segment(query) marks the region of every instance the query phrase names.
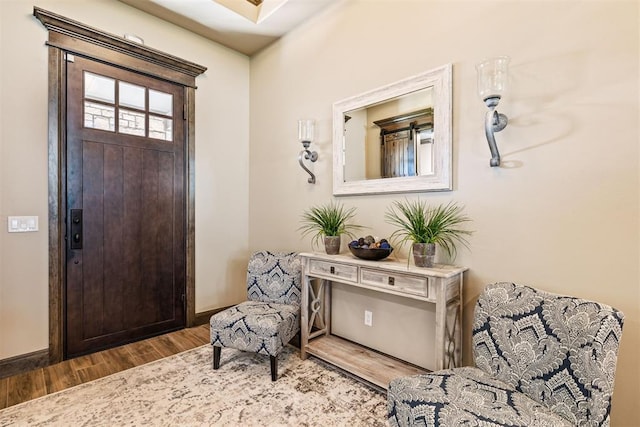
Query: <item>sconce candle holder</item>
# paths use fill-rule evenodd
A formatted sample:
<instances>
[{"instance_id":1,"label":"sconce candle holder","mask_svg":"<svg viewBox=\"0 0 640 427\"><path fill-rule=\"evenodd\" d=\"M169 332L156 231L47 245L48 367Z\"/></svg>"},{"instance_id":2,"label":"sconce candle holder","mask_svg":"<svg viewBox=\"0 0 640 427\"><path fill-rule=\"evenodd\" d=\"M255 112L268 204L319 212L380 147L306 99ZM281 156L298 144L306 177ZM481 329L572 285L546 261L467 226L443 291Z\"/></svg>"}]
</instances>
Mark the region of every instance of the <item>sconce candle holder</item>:
<instances>
[{"instance_id":1,"label":"sconce candle holder","mask_svg":"<svg viewBox=\"0 0 640 427\"><path fill-rule=\"evenodd\" d=\"M310 151L309 148L311 143L314 138L315 126L315 121L312 119L304 119L302 120L298 120L298 140L303 144L303 149L299 154L298 158L300 166L309 174L308 183L312 184L316 184L316 177L304 164L303 160L308 160L315 163L318 159L318 155L316 151Z\"/></svg>"},{"instance_id":2,"label":"sconce candle holder","mask_svg":"<svg viewBox=\"0 0 640 427\"><path fill-rule=\"evenodd\" d=\"M508 122L507 116L495 110L502 96L506 90L508 82L508 65L511 58L504 56L485 60L476 66L478 75L478 90L479 94L489 109L485 118L485 132L491 153L490 167L495 167L499 166L501 161L499 152L495 138L494 133L502 130L507 126Z\"/></svg>"}]
</instances>

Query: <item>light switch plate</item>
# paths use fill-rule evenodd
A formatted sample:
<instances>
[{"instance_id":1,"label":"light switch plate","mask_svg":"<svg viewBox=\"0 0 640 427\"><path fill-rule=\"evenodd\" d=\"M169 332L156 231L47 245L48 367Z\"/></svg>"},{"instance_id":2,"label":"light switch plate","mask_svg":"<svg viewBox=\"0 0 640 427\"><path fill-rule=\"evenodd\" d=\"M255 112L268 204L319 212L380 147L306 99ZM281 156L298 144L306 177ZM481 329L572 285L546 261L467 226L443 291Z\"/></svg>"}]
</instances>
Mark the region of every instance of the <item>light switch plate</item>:
<instances>
[{"instance_id":1,"label":"light switch plate","mask_svg":"<svg viewBox=\"0 0 640 427\"><path fill-rule=\"evenodd\" d=\"M7 221L8 229L8 233L25 232L34 232L38 231L38 216L9 216Z\"/></svg>"}]
</instances>

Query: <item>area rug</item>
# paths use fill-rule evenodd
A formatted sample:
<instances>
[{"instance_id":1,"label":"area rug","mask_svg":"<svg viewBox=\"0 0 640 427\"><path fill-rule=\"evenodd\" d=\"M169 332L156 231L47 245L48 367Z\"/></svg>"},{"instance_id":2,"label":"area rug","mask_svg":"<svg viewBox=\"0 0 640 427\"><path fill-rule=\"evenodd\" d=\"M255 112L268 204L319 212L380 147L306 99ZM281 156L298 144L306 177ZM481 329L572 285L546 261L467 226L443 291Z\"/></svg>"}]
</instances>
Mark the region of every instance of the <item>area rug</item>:
<instances>
[{"instance_id":1,"label":"area rug","mask_svg":"<svg viewBox=\"0 0 640 427\"><path fill-rule=\"evenodd\" d=\"M220 369L216 371L211 368L212 349L209 344L201 347L11 407L0 411L0 426L238 426L386 426L386 395L314 358L301 360L297 349L288 346L279 357L279 379L272 383L268 357L223 348Z\"/></svg>"}]
</instances>

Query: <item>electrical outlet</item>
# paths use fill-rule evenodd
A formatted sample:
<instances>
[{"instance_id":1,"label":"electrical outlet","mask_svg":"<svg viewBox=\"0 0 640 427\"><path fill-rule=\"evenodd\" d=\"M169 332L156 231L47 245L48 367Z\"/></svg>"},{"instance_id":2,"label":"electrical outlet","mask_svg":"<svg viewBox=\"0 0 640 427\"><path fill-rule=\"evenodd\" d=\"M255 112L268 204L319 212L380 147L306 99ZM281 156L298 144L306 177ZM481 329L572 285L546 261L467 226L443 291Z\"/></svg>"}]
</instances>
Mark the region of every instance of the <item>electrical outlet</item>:
<instances>
[{"instance_id":1,"label":"electrical outlet","mask_svg":"<svg viewBox=\"0 0 640 427\"><path fill-rule=\"evenodd\" d=\"M364 315L364 324L367 326L372 326L372 312L367 310L365 310Z\"/></svg>"}]
</instances>

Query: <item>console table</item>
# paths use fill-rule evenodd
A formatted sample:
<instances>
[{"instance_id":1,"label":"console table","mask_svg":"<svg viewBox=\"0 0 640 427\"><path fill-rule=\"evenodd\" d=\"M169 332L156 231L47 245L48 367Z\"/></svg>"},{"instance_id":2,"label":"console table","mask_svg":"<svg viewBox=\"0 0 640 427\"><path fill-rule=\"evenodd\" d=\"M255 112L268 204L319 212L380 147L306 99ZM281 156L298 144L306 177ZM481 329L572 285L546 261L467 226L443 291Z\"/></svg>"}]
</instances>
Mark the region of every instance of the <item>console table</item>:
<instances>
[{"instance_id":1,"label":"console table","mask_svg":"<svg viewBox=\"0 0 640 427\"><path fill-rule=\"evenodd\" d=\"M435 370L460 366L461 358L462 284L464 271L468 268L448 265L438 265L434 268L418 268L407 264L406 260L390 260L372 261L362 260L350 255L329 255L317 253L301 253L302 267L301 348L301 358L305 359L310 355L320 358L375 385L385 389L394 377L423 373L427 370L365 347L357 343L331 334L331 282L363 288L382 294L390 294L435 304L435 325L427 326L435 328L435 339L433 343L435 354ZM311 282L316 280L318 285L315 289Z\"/></svg>"}]
</instances>

